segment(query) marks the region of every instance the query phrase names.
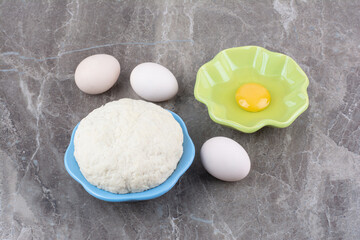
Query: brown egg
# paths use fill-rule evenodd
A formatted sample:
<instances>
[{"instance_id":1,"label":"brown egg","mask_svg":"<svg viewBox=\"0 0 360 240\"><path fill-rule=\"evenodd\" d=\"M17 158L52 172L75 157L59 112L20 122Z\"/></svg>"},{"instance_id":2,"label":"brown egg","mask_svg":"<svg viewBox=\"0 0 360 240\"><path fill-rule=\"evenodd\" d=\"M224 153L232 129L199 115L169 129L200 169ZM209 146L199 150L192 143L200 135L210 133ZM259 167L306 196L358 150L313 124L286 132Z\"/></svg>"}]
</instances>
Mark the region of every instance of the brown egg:
<instances>
[{"instance_id":1,"label":"brown egg","mask_svg":"<svg viewBox=\"0 0 360 240\"><path fill-rule=\"evenodd\" d=\"M79 89L84 92L88 94L99 94L104 92L110 89L114 85L118 78L120 73L120 65L117 59L110 55L104 54L97 54L88 57L81 61L77 67L75 73L75 82Z\"/></svg>"}]
</instances>

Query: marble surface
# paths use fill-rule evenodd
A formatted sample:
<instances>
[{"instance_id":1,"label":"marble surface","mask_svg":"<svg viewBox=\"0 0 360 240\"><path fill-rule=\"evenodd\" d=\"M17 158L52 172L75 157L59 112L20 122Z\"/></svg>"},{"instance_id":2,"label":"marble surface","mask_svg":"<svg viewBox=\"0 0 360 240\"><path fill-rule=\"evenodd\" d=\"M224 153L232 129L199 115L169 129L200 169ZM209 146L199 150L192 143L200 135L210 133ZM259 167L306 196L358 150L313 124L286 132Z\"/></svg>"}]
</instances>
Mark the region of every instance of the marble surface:
<instances>
[{"instance_id":1,"label":"marble surface","mask_svg":"<svg viewBox=\"0 0 360 240\"><path fill-rule=\"evenodd\" d=\"M360 57L360 2L351 0L343 1L280 0L268 1L131 1L3 1L0 6L0 239L276 239L360 239ZM73 128L89 111L110 101L125 97L138 98L129 85L129 74L136 65L146 61L158 62L172 70L181 85L176 99L159 104L176 112L184 119L197 148L197 155L192 166L171 191L156 200L134 203L108 203L93 198L67 174L62 160ZM286 129L265 128L254 134L244 134L216 124L210 120L205 106L194 99L193 90L197 69L222 49L245 45L256 45L292 56L308 75L310 82L309 90L310 108ZM252 170L245 180L234 183L225 183L212 178L202 167L199 157L199 149L206 139L220 135L230 137L242 144L252 159ZM91 96L81 93L74 83L74 70L82 59L95 53L107 53L115 56L121 62L122 72L116 86L102 95Z\"/></svg>"}]
</instances>

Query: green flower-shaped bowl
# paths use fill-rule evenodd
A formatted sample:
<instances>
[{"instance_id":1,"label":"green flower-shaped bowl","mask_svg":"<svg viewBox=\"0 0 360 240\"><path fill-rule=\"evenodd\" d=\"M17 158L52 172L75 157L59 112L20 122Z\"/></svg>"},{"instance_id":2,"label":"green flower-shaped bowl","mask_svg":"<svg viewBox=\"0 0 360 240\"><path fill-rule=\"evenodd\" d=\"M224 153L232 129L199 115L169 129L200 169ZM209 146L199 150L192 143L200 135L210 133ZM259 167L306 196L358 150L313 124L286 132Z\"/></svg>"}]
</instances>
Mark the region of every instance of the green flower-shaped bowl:
<instances>
[{"instance_id":1,"label":"green flower-shaped bowl","mask_svg":"<svg viewBox=\"0 0 360 240\"><path fill-rule=\"evenodd\" d=\"M281 128L287 127L302 113L308 108L309 102L307 91L309 81L305 73L293 59L285 55L267 50L263 48L255 46L246 46L244 47L232 48L224 50L219 53L209 62L204 65L198 70L194 92L195 98L206 105L211 119L217 123L231 127L246 133L251 133L256 131L265 126L271 126ZM235 94L238 88L245 83L258 83L264 86L271 93L271 101L269 106L261 112L248 112L239 107L235 99Z\"/></svg>"}]
</instances>

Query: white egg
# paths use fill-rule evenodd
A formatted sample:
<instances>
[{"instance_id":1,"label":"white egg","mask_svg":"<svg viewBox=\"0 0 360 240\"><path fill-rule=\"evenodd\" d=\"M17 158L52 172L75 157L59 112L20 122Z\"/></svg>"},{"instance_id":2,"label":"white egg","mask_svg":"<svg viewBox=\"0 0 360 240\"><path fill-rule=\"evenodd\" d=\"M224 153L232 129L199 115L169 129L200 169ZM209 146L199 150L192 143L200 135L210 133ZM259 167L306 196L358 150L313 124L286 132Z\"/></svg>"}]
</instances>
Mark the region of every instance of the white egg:
<instances>
[{"instance_id":1,"label":"white egg","mask_svg":"<svg viewBox=\"0 0 360 240\"><path fill-rule=\"evenodd\" d=\"M140 64L133 69L130 76L130 82L133 89L140 97L146 100L154 102L159 102L163 101L168 100L175 96L178 91L178 83L175 77L168 69L163 66L156 63L147 62Z\"/></svg>"},{"instance_id":2,"label":"white egg","mask_svg":"<svg viewBox=\"0 0 360 240\"><path fill-rule=\"evenodd\" d=\"M206 141L203 145L201 149L201 157L202 163L206 170L213 176L221 180L226 181L238 181L246 177L250 170L251 165L249 157L247 153L240 144L233 140L225 137L215 137Z\"/></svg>"},{"instance_id":3,"label":"white egg","mask_svg":"<svg viewBox=\"0 0 360 240\"><path fill-rule=\"evenodd\" d=\"M78 87L82 91L89 94L99 94L104 92L110 89L114 85L118 78L120 73L120 65L117 59L110 55L104 54L97 54L88 57L81 61L77 67L75 73L75 82Z\"/></svg>"}]
</instances>

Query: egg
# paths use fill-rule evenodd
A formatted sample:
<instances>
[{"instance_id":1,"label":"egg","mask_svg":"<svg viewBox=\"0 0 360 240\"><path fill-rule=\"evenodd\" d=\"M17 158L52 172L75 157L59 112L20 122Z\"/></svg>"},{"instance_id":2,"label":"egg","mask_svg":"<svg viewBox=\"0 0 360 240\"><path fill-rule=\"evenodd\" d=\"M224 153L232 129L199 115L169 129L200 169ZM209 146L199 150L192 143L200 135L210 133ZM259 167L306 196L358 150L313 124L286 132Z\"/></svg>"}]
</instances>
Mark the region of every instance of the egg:
<instances>
[{"instance_id":1,"label":"egg","mask_svg":"<svg viewBox=\"0 0 360 240\"><path fill-rule=\"evenodd\" d=\"M261 85L257 83L248 83L243 85L237 90L235 98L238 104L241 108L249 112L258 112L263 110L268 107L269 103L270 105L271 98L270 94L266 88Z\"/></svg>"},{"instance_id":2,"label":"egg","mask_svg":"<svg viewBox=\"0 0 360 240\"><path fill-rule=\"evenodd\" d=\"M177 94L178 90L178 83L174 75L165 67L159 64L150 62L139 64L139 65L135 67L131 73L130 78L130 82L133 89L140 97L146 100L154 102L159 102L168 100L172 98Z\"/></svg>"},{"instance_id":3,"label":"egg","mask_svg":"<svg viewBox=\"0 0 360 240\"><path fill-rule=\"evenodd\" d=\"M104 54L97 54L88 57L81 61L77 67L75 73L75 82L79 89L84 92L88 94L99 94L104 92L110 89L114 85L118 78L120 73L120 64L116 58L110 55Z\"/></svg>"},{"instance_id":4,"label":"egg","mask_svg":"<svg viewBox=\"0 0 360 240\"><path fill-rule=\"evenodd\" d=\"M246 177L250 170L251 165L249 157L247 153L242 146L235 141L229 138L223 137L215 137L206 141L203 145L200 152L201 158L202 163L205 169L214 177L224 181L238 181Z\"/></svg>"}]
</instances>

